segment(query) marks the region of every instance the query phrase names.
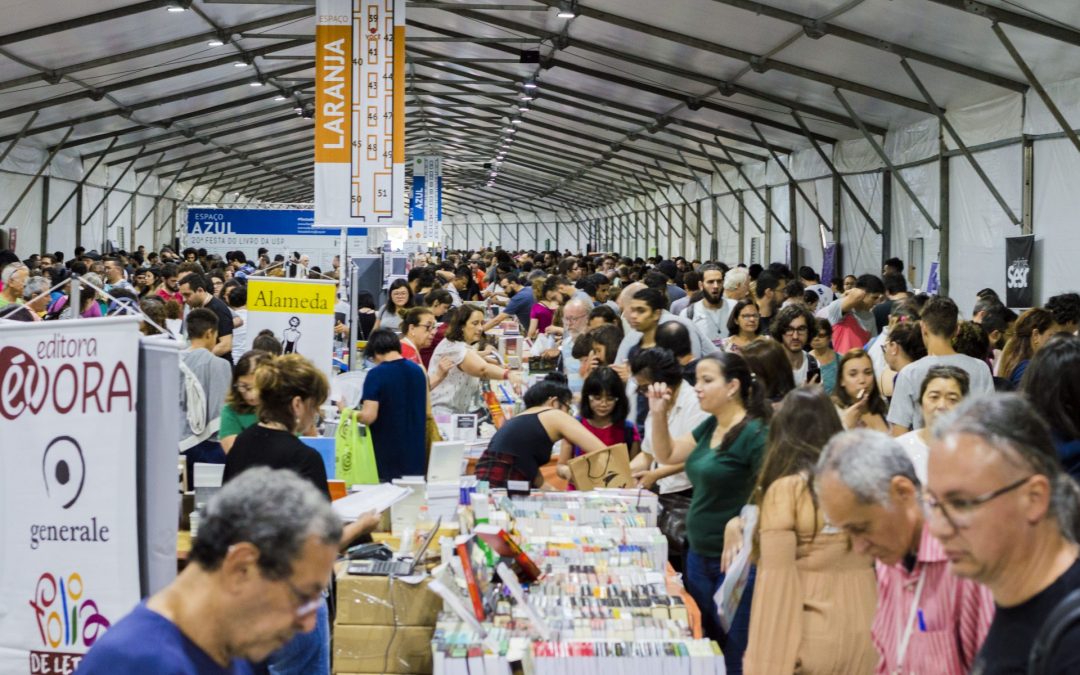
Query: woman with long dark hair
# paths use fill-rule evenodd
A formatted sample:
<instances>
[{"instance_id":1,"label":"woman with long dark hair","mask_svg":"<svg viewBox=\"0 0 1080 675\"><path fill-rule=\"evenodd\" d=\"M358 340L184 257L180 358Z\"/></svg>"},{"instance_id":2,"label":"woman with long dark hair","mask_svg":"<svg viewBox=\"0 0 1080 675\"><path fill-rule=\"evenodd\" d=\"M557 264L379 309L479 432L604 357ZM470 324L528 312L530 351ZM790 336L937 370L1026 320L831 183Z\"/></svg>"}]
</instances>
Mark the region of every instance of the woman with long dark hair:
<instances>
[{"instance_id":1,"label":"woman with long dark hair","mask_svg":"<svg viewBox=\"0 0 1080 675\"><path fill-rule=\"evenodd\" d=\"M1036 353L1022 379L1021 390L1045 419L1049 425L1054 446L1065 470L1074 478L1080 480L1080 338L1072 335L1060 334L1047 342L1045 346Z\"/></svg>"},{"instance_id":2,"label":"woman with long dark hair","mask_svg":"<svg viewBox=\"0 0 1080 675\"><path fill-rule=\"evenodd\" d=\"M748 638L750 605L753 594L755 573L751 571L729 631L725 634L720 625L714 597L725 579L722 564L724 527L748 502L763 459L770 407L746 360L739 355L721 352L702 357L697 366L695 390L702 410L711 415L691 433L672 438L668 429L667 411L673 402L670 387L664 382L653 383L648 390L653 453L661 464L683 463L694 489L686 525L689 544L685 576L687 589L700 608L705 635L721 643L728 672L737 675L742 673L742 660Z\"/></svg>"},{"instance_id":3,"label":"woman with long dark hair","mask_svg":"<svg viewBox=\"0 0 1080 675\"><path fill-rule=\"evenodd\" d=\"M841 358L838 369L838 381L832 397L840 415L845 429L864 428L889 433L889 426L886 420L888 406L879 391L870 356L863 349L851 349Z\"/></svg>"},{"instance_id":4,"label":"woman with long dark hair","mask_svg":"<svg viewBox=\"0 0 1080 675\"><path fill-rule=\"evenodd\" d=\"M813 469L826 442L844 429L829 396L819 387L809 385L788 392L780 409L770 422L764 461L750 502L761 508L754 543L758 580L752 603L748 646L744 663L746 673L786 675L793 673L871 673L879 659L869 634L877 600L873 559L853 552L847 535L827 526L812 489ZM729 564L742 538L737 518L729 526L724 563Z\"/></svg>"},{"instance_id":5,"label":"woman with long dark hair","mask_svg":"<svg viewBox=\"0 0 1080 675\"><path fill-rule=\"evenodd\" d=\"M1006 343L998 366L998 377L1008 380L1014 389L1019 389L1022 377L1033 356L1048 339L1060 329L1054 321L1052 312L1042 308L1032 308L1021 314L1013 326L1013 334Z\"/></svg>"}]
</instances>

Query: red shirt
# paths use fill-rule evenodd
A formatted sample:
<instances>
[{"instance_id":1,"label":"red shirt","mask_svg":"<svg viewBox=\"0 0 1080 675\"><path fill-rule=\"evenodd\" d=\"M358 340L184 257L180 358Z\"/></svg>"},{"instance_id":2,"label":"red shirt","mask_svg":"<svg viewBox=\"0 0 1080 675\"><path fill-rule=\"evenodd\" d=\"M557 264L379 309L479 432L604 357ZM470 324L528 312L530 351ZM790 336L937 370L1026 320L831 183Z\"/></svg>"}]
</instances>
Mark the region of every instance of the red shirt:
<instances>
[{"instance_id":1,"label":"red shirt","mask_svg":"<svg viewBox=\"0 0 1080 675\"><path fill-rule=\"evenodd\" d=\"M438 324L435 334L431 343L428 347L420 350L420 355L424 368L429 368L432 355L440 342L444 339L448 326L446 322Z\"/></svg>"},{"instance_id":2,"label":"red shirt","mask_svg":"<svg viewBox=\"0 0 1080 675\"><path fill-rule=\"evenodd\" d=\"M425 367L420 355L420 353L412 343L406 339L401 339L401 353L404 358L422 367Z\"/></svg>"},{"instance_id":3,"label":"red shirt","mask_svg":"<svg viewBox=\"0 0 1080 675\"><path fill-rule=\"evenodd\" d=\"M183 297L179 291L174 292L170 292L164 287L158 290L157 295L165 302L172 300L183 306L184 302Z\"/></svg>"}]
</instances>

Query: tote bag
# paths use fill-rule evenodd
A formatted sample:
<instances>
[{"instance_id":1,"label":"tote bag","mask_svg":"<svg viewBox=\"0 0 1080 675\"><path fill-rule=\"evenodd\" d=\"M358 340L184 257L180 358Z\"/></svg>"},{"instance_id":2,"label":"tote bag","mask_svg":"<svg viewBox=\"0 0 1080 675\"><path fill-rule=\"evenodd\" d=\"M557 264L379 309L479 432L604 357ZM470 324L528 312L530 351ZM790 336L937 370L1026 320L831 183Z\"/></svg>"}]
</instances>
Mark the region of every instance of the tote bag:
<instances>
[{"instance_id":1,"label":"tote bag","mask_svg":"<svg viewBox=\"0 0 1080 675\"><path fill-rule=\"evenodd\" d=\"M356 420L356 411L347 408L341 416L336 435L335 462L336 478L345 482L347 488L359 484L366 485L380 483L371 436L367 427Z\"/></svg>"}]
</instances>

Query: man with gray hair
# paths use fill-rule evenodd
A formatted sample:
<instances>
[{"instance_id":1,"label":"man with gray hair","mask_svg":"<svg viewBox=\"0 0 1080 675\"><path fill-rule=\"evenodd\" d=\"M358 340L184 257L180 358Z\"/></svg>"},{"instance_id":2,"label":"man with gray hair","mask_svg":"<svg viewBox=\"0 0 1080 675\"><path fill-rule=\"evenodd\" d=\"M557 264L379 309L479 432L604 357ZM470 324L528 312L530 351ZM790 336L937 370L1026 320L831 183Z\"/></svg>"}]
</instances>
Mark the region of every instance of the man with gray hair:
<instances>
[{"instance_id":1,"label":"man with gray hair","mask_svg":"<svg viewBox=\"0 0 1080 675\"><path fill-rule=\"evenodd\" d=\"M878 606L870 633L881 658L877 673L932 673L944 675L962 675L968 673L986 636L993 614L993 601L987 589L968 580L957 578L948 572L948 558L925 524L920 482L910 458L899 443L884 433L860 429L837 434L825 447L816 466L814 485L829 526L840 528L850 536L855 551L876 557Z\"/></svg>"},{"instance_id":2,"label":"man with gray hair","mask_svg":"<svg viewBox=\"0 0 1080 675\"><path fill-rule=\"evenodd\" d=\"M23 298L25 311L31 315L33 322L43 319L51 300L49 292L50 284L49 280L42 276L35 276L28 279L23 290Z\"/></svg>"},{"instance_id":3,"label":"man with gray hair","mask_svg":"<svg viewBox=\"0 0 1080 675\"><path fill-rule=\"evenodd\" d=\"M927 502L930 528L944 550L952 573L982 583L991 590L997 609L990 631L971 672L980 675L1033 672L1080 673L1080 624L1047 619L1067 596L1080 587L1080 564L1076 530L1080 490L1059 464L1047 425L1022 395L1010 394L971 398L935 426L929 450ZM1032 648L1044 639L1047 630L1058 630L1055 648L1047 654ZM1042 669L1028 671L1029 657L1038 653L1045 658Z\"/></svg>"},{"instance_id":4,"label":"man with gray hair","mask_svg":"<svg viewBox=\"0 0 1080 675\"><path fill-rule=\"evenodd\" d=\"M29 277L29 268L21 262L14 262L5 266L0 274L0 285L2 289L0 293L0 308L9 304L22 303L23 299L22 295L26 281Z\"/></svg>"},{"instance_id":5,"label":"man with gray hair","mask_svg":"<svg viewBox=\"0 0 1080 675\"><path fill-rule=\"evenodd\" d=\"M749 274L746 268L742 267L736 267L727 271L723 278L724 297L736 302L750 298L750 281Z\"/></svg>"},{"instance_id":6,"label":"man with gray hair","mask_svg":"<svg viewBox=\"0 0 1080 675\"><path fill-rule=\"evenodd\" d=\"M324 592L329 582L343 527L323 494L292 471L253 467L225 485L203 510L200 528L192 548L189 565L168 585L106 631L86 655L78 669L79 675L132 675L148 673L252 674L251 662L260 662L290 641L296 633L315 630L318 615L325 611Z\"/></svg>"}]
</instances>

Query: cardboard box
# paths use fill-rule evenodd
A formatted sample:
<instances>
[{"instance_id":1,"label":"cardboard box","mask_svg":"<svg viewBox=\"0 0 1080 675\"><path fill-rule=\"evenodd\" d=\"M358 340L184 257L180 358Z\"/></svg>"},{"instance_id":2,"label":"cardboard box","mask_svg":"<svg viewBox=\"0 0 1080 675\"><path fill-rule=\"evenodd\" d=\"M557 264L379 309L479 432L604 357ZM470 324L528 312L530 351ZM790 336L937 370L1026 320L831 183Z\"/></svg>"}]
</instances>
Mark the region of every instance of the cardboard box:
<instances>
[{"instance_id":1,"label":"cardboard box","mask_svg":"<svg viewBox=\"0 0 1080 675\"><path fill-rule=\"evenodd\" d=\"M411 584L399 579L391 581L389 577L377 576L358 576L346 574L346 565L339 565L337 579L337 612L335 620L336 625L433 627L442 608L442 599L428 588L429 578L418 584Z\"/></svg>"},{"instance_id":2,"label":"cardboard box","mask_svg":"<svg viewBox=\"0 0 1080 675\"><path fill-rule=\"evenodd\" d=\"M431 644L434 628L425 627L361 626L336 625L334 629L333 654L334 672L339 674L346 673L385 673L390 674L431 673L433 668Z\"/></svg>"}]
</instances>

